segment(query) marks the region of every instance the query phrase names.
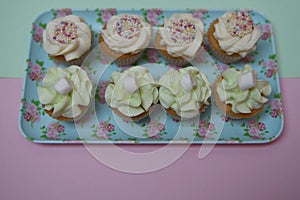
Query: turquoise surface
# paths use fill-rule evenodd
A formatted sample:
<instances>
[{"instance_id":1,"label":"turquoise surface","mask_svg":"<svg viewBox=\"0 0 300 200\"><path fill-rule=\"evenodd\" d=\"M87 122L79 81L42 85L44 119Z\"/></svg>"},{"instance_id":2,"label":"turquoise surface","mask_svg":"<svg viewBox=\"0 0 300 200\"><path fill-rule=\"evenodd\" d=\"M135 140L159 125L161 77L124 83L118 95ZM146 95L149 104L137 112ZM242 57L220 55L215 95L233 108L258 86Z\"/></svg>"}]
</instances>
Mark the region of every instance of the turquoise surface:
<instances>
[{"instance_id":1,"label":"turquoise surface","mask_svg":"<svg viewBox=\"0 0 300 200\"><path fill-rule=\"evenodd\" d=\"M272 87L272 92L264 109L259 115L251 119L239 120L234 120L224 116L222 112L217 109L212 98L212 103L200 117L194 119L181 122L168 116L159 106L153 111L152 115L138 123L126 122L114 115L106 103L103 96L110 74L114 71L122 71L131 66L118 66L114 64L110 65L110 61L105 58L100 48L95 48L83 64L83 68L89 73L96 86L95 102L86 117L76 123L64 122L57 121L45 114L38 100L36 87L41 84L42 77L46 74L48 68L55 64L42 49L39 33L47 22L59 15L70 13L70 10L51 10L40 15L34 23L33 33L35 37L31 39L29 55L26 72L20 116L20 127L25 137L30 140L43 143L72 143L76 142L101 143L133 143L167 143L171 142L212 143L267 143L277 138L283 129L283 119L280 88L279 83L278 64L270 22L262 14L249 10L256 24L264 30L264 35L257 45L257 50L241 61L233 65L226 65L217 61L204 50L192 64L197 67L206 75L212 84L219 74L230 67L241 69L246 63L251 65L258 73L258 79L264 79L269 81ZM186 12L191 13L204 21L206 31L211 21L223 14L224 10L162 10L145 9L123 10L103 10L72 10L73 14L82 16L91 26L94 37L93 46L97 46L97 36L109 14L114 13L134 13L144 16L147 21L153 25L155 29L163 23L163 17L169 17L175 12ZM156 80L171 67L166 62L155 49L149 47L135 65L142 65L148 68Z\"/></svg>"}]
</instances>

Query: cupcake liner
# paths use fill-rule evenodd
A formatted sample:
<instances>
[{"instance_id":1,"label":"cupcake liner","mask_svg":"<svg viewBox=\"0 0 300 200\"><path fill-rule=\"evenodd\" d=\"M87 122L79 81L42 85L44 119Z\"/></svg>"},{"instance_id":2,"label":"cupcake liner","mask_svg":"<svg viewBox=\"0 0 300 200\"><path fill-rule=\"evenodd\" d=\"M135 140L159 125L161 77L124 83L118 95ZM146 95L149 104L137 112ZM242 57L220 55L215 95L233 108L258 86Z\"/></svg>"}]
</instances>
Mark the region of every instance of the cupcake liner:
<instances>
[{"instance_id":1,"label":"cupcake liner","mask_svg":"<svg viewBox=\"0 0 300 200\"><path fill-rule=\"evenodd\" d=\"M104 40L104 39L100 33L99 40L99 41L101 49L109 59L111 61L118 65L130 65L137 61L141 55L142 53L142 51L139 52L134 54L123 54L116 52L109 48L109 47Z\"/></svg>"},{"instance_id":2,"label":"cupcake liner","mask_svg":"<svg viewBox=\"0 0 300 200\"><path fill-rule=\"evenodd\" d=\"M53 59L63 65L67 66L74 65L81 66L81 65L88 55L89 54L89 50L83 54L80 58L78 58L68 61L65 60L64 56L53 56L49 55L49 57Z\"/></svg>"},{"instance_id":3,"label":"cupcake liner","mask_svg":"<svg viewBox=\"0 0 300 200\"><path fill-rule=\"evenodd\" d=\"M132 116L134 117L127 116L120 112L117 108L112 108L111 106L111 108L115 114L122 118L124 121L128 121L135 122L135 123L141 121L143 119L144 119L149 116L150 112L151 114L153 110L155 104L152 104L148 110L141 114L137 116Z\"/></svg>"},{"instance_id":4,"label":"cupcake liner","mask_svg":"<svg viewBox=\"0 0 300 200\"><path fill-rule=\"evenodd\" d=\"M229 64L235 63L241 60L243 58L240 56L231 56L229 55L225 56L225 55L221 53L211 45L210 46L211 52L214 56L215 58L224 63Z\"/></svg>"}]
</instances>

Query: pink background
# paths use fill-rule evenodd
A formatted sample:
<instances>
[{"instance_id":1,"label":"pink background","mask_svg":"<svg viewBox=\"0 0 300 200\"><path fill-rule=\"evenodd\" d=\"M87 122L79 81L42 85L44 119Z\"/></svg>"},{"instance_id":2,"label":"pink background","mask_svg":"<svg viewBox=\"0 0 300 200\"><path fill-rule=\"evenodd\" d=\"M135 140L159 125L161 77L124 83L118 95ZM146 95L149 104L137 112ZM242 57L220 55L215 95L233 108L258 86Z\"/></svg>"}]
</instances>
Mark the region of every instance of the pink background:
<instances>
[{"instance_id":1,"label":"pink background","mask_svg":"<svg viewBox=\"0 0 300 200\"><path fill-rule=\"evenodd\" d=\"M300 199L300 176L299 172L300 166L300 136L298 132L299 114L299 103L300 95L299 90L300 78L291 79L285 78L280 80L284 106L285 128L280 137L273 143L262 145L217 145L209 155L203 160L198 159L199 145L193 145L183 156L170 166L155 172L143 174L127 174L108 168L92 157L82 145L46 145L36 144L28 141L21 135L18 125L19 109L23 79L8 79L2 78L0 82L1 99L0 110L0 125L1 129L0 148L0 199L122 199L225 199L241 199L245 200L262 199ZM159 146L145 145L125 145L126 150L146 152L154 150Z\"/></svg>"}]
</instances>

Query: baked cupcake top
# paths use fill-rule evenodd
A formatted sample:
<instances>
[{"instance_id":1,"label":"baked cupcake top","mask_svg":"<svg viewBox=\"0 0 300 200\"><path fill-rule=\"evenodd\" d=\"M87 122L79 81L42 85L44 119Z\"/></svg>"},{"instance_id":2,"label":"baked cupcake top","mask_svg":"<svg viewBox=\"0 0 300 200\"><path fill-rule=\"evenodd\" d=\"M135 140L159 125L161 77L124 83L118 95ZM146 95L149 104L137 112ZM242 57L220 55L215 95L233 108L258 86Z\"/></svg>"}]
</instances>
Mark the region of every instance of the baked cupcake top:
<instances>
[{"instance_id":1,"label":"baked cupcake top","mask_svg":"<svg viewBox=\"0 0 300 200\"><path fill-rule=\"evenodd\" d=\"M150 107L158 102L158 93L157 84L152 77L147 68L140 66L134 66L123 72L114 72L111 74L110 83L107 87L105 94L105 99L109 106L117 109L126 116L133 117L137 116L145 112L149 111Z\"/></svg>"},{"instance_id":2,"label":"baked cupcake top","mask_svg":"<svg viewBox=\"0 0 300 200\"><path fill-rule=\"evenodd\" d=\"M226 52L227 55L231 55L237 52L240 56L244 57L250 52L256 49L256 44L262 35L262 31L254 25L254 22L250 14L242 11L235 12L227 11L224 15L218 18L218 23L215 24L215 30L214 35L218 42L221 49Z\"/></svg>"},{"instance_id":3,"label":"baked cupcake top","mask_svg":"<svg viewBox=\"0 0 300 200\"><path fill-rule=\"evenodd\" d=\"M199 114L199 110L203 104L209 105L209 99L211 95L211 91L207 77L203 74L195 67L190 66L177 70L171 69L165 74L160 78L159 83L160 87L159 92L159 99L162 106L167 109L171 108L175 111L177 115L184 119L188 119L193 117Z\"/></svg>"},{"instance_id":4,"label":"baked cupcake top","mask_svg":"<svg viewBox=\"0 0 300 200\"><path fill-rule=\"evenodd\" d=\"M204 31L204 27L203 22L199 19L193 17L192 14L173 14L169 19L165 18L164 21L164 27L159 27L158 31L162 38L160 42L161 45L166 45L168 54L172 55L172 56L176 57L180 56L190 58L194 57L201 45L203 41Z\"/></svg>"},{"instance_id":5,"label":"baked cupcake top","mask_svg":"<svg viewBox=\"0 0 300 200\"><path fill-rule=\"evenodd\" d=\"M69 15L64 17L58 18L53 20L48 23L46 29L43 34L43 46L45 50L49 55L54 56L64 56L66 61L68 61L79 58L86 52L90 49L92 42L92 37L91 33L90 28L86 23L84 19L78 16L73 15Z\"/></svg>"},{"instance_id":6,"label":"baked cupcake top","mask_svg":"<svg viewBox=\"0 0 300 200\"><path fill-rule=\"evenodd\" d=\"M92 95L91 96L93 85L92 81L88 77L85 71L77 66L73 65L65 69L54 66L54 67L49 68L45 77L42 82L43 86L38 86L37 90L39 99L45 110L53 110L52 116L55 118L60 116L68 118L76 118L83 114L90 103Z\"/></svg>"},{"instance_id":7,"label":"baked cupcake top","mask_svg":"<svg viewBox=\"0 0 300 200\"><path fill-rule=\"evenodd\" d=\"M137 53L148 46L152 36L152 28L150 24L148 24L142 16L130 14L122 14L116 15L111 17L107 23L105 29L103 29L101 33L103 37L109 48L119 53L125 54L130 53Z\"/></svg>"},{"instance_id":8,"label":"baked cupcake top","mask_svg":"<svg viewBox=\"0 0 300 200\"><path fill-rule=\"evenodd\" d=\"M269 100L264 96L269 96L272 90L269 82L265 80L257 80L257 72L249 65L245 65L244 69L240 71L233 68L231 68L222 73L222 80L217 86L217 93L221 102L232 105L232 111L235 113L251 113L251 110L260 108Z\"/></svg>"}]
</instances>

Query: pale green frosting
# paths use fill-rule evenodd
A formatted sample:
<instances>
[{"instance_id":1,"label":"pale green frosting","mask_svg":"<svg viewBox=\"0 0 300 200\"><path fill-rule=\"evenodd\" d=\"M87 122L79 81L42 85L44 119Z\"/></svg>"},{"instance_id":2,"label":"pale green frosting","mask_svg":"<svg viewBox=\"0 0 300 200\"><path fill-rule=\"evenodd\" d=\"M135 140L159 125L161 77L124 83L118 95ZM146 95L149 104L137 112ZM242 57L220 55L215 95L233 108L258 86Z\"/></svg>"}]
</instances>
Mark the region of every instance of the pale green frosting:
<instances>
[{"instance_id":1,"label":"pale green frosting","mask_svg":"<svg viewBox=\"0 0 300 200\"><path fill-rule=\"evenodd\" d=\"M134 66L123 72L113 72L111 75L110 83L107 87L105 94L105 99L109 106L117 109L126 116L132 117L137 116L149 110L150 106L158 102L158 93L157 84L149 72L147 68L140 66ZM129 77L132 78L132 76L135 80L137 90L133 92L130 92L125 88L124 83Z\"/></svg>"},{"instance_id":2,"label":"pale green frosting","mask_svg":"<svg viewBox=\"0 0 300 200\"><path fill-rule=\"evenodd\" d=\"M232 111L235 113L251 113L251 110L260 108L269 100L264 96L269 96L272 90L269 82L265 80L256 80L256 84L254 87L247 90L240 90L238 82L238 77L243 73L249 72L253 71L256 79L257 73L250 65L245 65L243 70L239 71L233 68L226 70L222 75L223 79L221 83L217 87L217 93L219 96L220 100L226 104L232 104Z\"/></svg>"},{"instance_id":3,"label":"pale green frosting","mask_svg":"<svg viewBox=\"0 0 300 200\"><path fill-rule=\"evenodd\" d=\"M52 116L56 117L60 116L68 118L77 118L86 111L86 107L90 104L92 93L93 83L88 77L85 71L77 66L73 65L65 69L54 66L54 67L49 68L47 73L43 81L43 86L38 86L38 96L41 103L45 105L45 110L50 110L54 109ZM69 82L73 88L72 91L65 95L60 94L55 90L54 86L60 78L65 78Z\"/></svg>"},{"instance_id":4,"label":"pale green frosting","mask_svg":"<svg viewBox=\"0 0 300 200\"><path fill-rule=\"evenodd\" d=\"M211 95L211 91L209 81L208 83L207 77L203 74L195 67L189 66L191 67L182 68L178 70L171 69L165 74L160 78L159 82L160 86L159 93L159 99L162 106L167 109L171 108L183 119L188 119L193 117L199 114L199 110L203 104L209 105L209 99ZM195 86L189 91L186 90L181 83L181 79L188 73L192 79L195 83Z\"/></svg>"}]
</instances>

